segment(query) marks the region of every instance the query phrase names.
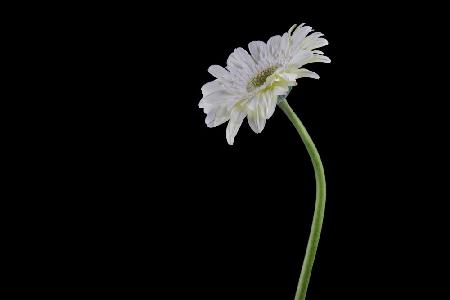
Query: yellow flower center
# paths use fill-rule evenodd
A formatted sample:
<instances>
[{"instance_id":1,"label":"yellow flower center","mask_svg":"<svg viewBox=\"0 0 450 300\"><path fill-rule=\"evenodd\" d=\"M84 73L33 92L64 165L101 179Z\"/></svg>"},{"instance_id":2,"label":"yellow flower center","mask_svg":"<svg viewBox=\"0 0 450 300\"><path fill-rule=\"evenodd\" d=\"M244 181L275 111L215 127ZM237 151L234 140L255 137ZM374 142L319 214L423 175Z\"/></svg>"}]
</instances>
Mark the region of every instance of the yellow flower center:
<instances>
[{"instance_id":1,"label":"yellow flower center","mask_svg":"<svg viewBox=\"0 0 450 300\"><path fill-rule=\"evenodd\" d=\"M267 77L268 77L274 73L277 68L276 66L273 66L262 71L257 74L249 81L247 86L247 90L250 91L259 87L263 85L266 81Z\"/></svg>"}]
</instances>

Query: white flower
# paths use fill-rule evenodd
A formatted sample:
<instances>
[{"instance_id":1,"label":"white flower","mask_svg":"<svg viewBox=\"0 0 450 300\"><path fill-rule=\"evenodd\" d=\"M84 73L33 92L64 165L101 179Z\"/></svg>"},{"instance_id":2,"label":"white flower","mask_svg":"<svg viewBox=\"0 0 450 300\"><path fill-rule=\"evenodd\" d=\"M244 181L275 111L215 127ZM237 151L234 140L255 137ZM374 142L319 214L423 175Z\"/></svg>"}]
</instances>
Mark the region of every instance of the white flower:
<instances>
[{"instance_id":1,"label":"white flower","mask_svg":"<svg viewBox=\"0 0 450 300\"><path fill-rule=\"evenodd\" d=\"M226 131L227 142L232 145L235 137L246 115L248 122L254 132L259 133L263 130L267 119L273 115L279 98L286 97L292 86L296 85L296 79L303 77L319 78L318 74L301 67L306 64L316 62L330 63L330 59L317 49L328 44L327 40L322 38L323 34L319 32L312 33L312 28L301 23L296 29L296 25L292 26L289 31L281 36L277 35L270 38L267 43L260 41L254 41L248 44L250 54L242 48L237 48L228 58L226 68L216 65L209 66L208 72L217 79L203 85L202 90L203 97L198 105L207 115L205 121L208 127L214 127L229 121Z\"/></svg>"}]
</instances>

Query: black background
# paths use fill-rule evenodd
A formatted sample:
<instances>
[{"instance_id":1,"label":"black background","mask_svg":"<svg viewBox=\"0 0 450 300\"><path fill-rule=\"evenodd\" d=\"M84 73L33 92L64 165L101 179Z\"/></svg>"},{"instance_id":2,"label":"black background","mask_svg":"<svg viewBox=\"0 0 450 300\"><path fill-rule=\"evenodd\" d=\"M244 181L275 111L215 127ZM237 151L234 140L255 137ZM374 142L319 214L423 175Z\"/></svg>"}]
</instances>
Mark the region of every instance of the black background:
<instances>
[{"instance_id":1,"label":"black background","mask_svg":"<svg viewBox=\"0 0 450 300\"><path fill-rule=\"evenodd\" d=\"M429 230L432 211L423 200L432 197L428 148L434 136L426 126L438 126L443 120L433 115L435 107L429 102L430 90L422 89L426 81L416 74L425 73L423 48L425 29L418 24L429 14L420 8L367 5L280 3L245 5L241 2L217 4L170 4L157 7L112 5L83 7L66 33L69 62L74 71L70 104L66 114L74 121L68 134L67 155L73 179L64 181L65 192L74 197L73 205L62 218L77 212L71 229L65 233L69 260L61 269L74 270L73 291L82 293L121 295L134 298L138 295L152 299L293 299L308 236L314 205L314 173L307 154L292 125L278 108L260 135L253 134L245 120L232 147L226 143L224 125L209 130L204 123L205 114L197 107L201 97L201 85L213 79L206 69L213 64L223 65L233 49L254 40L267 41L271 36L285 32L294 24L304 23L325 34L329 44L323 50L331 59L331 64L314 64L307 67L322 76L319 80L301 79L287 99L302 120L316 144L325 166L328 188L327 206L321 241L308 292L308 299L361 299L402 298L414 288L415 295L422 291L428 295L434 288L424 289L426 278L415 275L431 266L428 246L436 233Z\"/></svg>"}]
</instances>

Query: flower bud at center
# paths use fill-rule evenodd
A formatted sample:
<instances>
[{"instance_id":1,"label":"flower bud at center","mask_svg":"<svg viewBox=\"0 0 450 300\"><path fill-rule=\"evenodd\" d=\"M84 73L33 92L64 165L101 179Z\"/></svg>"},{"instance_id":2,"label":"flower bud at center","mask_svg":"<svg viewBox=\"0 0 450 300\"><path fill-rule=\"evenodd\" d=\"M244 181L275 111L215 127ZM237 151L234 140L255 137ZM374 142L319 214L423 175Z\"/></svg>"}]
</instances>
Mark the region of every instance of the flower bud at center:
<instances>
[{"instance_id":1,"label":"flower bud at center","mask_svg":"<svg viewBox=\"0 0 450 300\"><path fill-rule=\"evenodd\" d=\"M263 85L266 81L267 77L268 77L274 73L277 68L276 66L272 66L274 67L270 67L260 72L253 77L249 82L247 86L247 90L250 91Z\"/></svg>"}]
</instances>

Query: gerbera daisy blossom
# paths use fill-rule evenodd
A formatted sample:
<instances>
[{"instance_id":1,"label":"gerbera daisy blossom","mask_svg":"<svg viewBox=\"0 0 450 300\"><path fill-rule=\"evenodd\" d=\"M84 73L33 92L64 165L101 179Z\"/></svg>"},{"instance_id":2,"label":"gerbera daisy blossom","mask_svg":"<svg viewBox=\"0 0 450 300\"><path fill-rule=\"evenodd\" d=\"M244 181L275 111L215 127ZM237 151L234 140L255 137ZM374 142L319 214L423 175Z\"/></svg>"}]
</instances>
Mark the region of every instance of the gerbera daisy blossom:
<instances>
[{"instance_id":1,"label":"gerbera daisy blossom","mask_svg":"<svg viewBox=\"0 0 450 300\"><path fill-rule=\"evenodd\" d=\"M298 26L294 25L285 34L271 37L267 43L260 41L255 41L248 43L249 53L244 48L236 48L228 58L226 68L216 65L209 66L208 72L217 79L203 85L202 90L203 97L198 105L207 115L205 121L208 127L215 127L228 121L226 132L227 141L231 146L243 120L247 117L249 125L255 133L260 133L264 128L266 122L274 113L278 100L285 98L293 86L297 85L296 80L303 77L319 78L318 74L302 67L309 63L320 62L329 63L330 59L317 49L328 44L322 33L313 31L312 27L302 25Z\"/></svg>"}]
</instances>

